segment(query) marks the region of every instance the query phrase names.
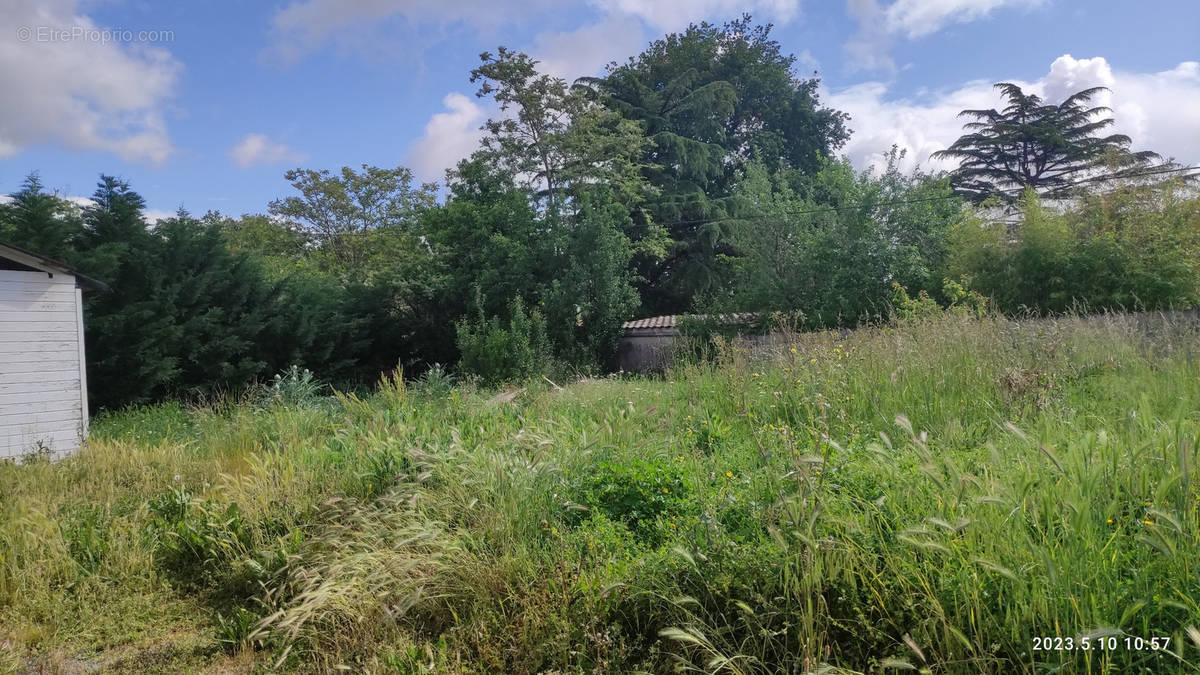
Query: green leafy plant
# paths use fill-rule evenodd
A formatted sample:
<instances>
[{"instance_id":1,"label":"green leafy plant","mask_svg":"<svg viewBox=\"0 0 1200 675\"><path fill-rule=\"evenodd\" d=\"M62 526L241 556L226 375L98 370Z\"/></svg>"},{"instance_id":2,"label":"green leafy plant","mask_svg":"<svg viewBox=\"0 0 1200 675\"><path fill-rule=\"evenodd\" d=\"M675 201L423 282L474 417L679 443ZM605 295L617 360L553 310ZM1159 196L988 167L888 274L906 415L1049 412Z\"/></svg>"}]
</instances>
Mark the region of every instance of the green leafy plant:
<instances>
[{"instance_id":1,"label":"green leafy plant","mask_svg":"<svg viewBox=\"0 0 1200 675\"><path fill-rule=\"evenodd\" d=\"M492 384L515 380L545 372L553 360L549 343L546 337L545 321L538 309L527 310L523 301L518 297L510 301L508 321L495 317L484 319L481 314L475 322L462 321L457 324L458 345L461 355L460 368L479 377L483 382Z\"/></svg>"},{"instance_id":2,"label":"green leafy plant","mask_svg":"<svg viewBox=\"0 0 1200 675\"><path fill-rule=\"evenodd\" d=\"M291 406L303 406L312 405L318 401L325 386L317 380L312 372L293 364L286 370L281 373L276 374L271 382L264 391L264 399L269 403Z\"/></svg>"},{"instance_id":3,"label":"green leafy plant","mask_svg":"<svg viewBox=\"0 0 1200 675\"><path fill-rule=\"evenodd\" d=\"M62 525L62 535L72 558L87 572L94 572L102 562L111 547L110 523L112 519L101 505L82 505L69 510Z\"/></svg>"},{"instance_id":4,"label":"green leafy plant","mask_svg":"<svg viewBox=\"0 0 1200 675\"><path fill-rule=\"evenodd\" d=\"M155 541L155 552L160 564L184 583L202 584L211 578L228 572L228 563L246 555L253 545L252 531L236 502L223 506L212 500L199 501L181 488L174 488L155 498L149 506L155 518L151 521L150 529Z\"/></svg>"},{"instance_id":5,"label":"green leafy plant","mask_svg":"<svg viewBox=\"0 0 1200 675\"><path fill-rule=\"evenodd\" d=\"M591 467L586 476L579 477L571 487L575 502L629 528L639 539L652 546L658 545L663 539L661 519L672 515L679 516L689 512L692 487L678 467L666 461L635 460L626 462L600 461ZM582 522L586 511L571 510L567 521L574 523Z\"/></svg>"}]
</instances>

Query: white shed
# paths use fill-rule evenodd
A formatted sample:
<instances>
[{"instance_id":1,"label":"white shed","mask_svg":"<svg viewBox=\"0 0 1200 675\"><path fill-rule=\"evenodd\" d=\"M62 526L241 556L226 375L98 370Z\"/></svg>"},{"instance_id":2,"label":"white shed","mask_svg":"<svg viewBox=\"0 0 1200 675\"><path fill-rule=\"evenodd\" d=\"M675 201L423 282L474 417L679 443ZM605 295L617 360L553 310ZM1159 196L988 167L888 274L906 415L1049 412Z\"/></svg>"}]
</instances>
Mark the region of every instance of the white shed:
<instances>
[{"instance_id":1,"label":"white shed","mask_svg":"<svg viewBox=\"0 0 1200 675\"><path fill-rule=\"evenodd\" d=\"M0 460L19 459L33 453L42 453L56 459L78 451L87 434L88 416L82 293L86 290L106 290L103 284L78 274L70 266L12 246L0 244Z\"/></svg>"}]
</instances>

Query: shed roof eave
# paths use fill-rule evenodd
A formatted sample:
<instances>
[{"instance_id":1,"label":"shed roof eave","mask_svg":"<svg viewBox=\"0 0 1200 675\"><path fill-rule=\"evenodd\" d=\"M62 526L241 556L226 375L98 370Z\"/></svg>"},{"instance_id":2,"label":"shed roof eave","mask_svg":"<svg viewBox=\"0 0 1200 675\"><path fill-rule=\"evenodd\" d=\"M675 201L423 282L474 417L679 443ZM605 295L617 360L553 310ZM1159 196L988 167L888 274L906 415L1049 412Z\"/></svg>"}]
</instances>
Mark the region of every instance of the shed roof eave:
<instances>
[{"instance_id":1,"label":"shed roof eave","mask_svg":"<svg viewBox=\"0 0 1200 675\"><path fill-rule=\"evenodd\" d=\"M76 279L76 285L86 291L108 292L110 288L102 282L82 274L69 265L42 255L10 244L0 243L0 256L43 272L69 274Z\"/></svg>"}]
</instances>

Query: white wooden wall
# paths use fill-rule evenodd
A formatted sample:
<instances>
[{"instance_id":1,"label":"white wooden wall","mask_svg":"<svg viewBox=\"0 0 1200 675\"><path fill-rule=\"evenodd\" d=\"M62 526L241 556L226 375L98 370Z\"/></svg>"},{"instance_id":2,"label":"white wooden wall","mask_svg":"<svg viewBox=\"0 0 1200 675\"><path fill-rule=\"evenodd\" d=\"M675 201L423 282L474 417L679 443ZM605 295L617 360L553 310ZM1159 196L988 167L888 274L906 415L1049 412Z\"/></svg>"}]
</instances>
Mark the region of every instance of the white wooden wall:
<instances>
[{"instance_id":1,"label":"white wooden wall","mask_svg":"<svg viewBox=\"0 0 1200 675\"><path fill-rule=\"evenodd\" d=\"M53 458L58 458L78 450L86 433L87 414L86 379L83 356L82 300L72 275L55 273L52 279L47 273L0 270L0 459L21 457L41 447L49 449Z\"/></svg>"}]
</instances>

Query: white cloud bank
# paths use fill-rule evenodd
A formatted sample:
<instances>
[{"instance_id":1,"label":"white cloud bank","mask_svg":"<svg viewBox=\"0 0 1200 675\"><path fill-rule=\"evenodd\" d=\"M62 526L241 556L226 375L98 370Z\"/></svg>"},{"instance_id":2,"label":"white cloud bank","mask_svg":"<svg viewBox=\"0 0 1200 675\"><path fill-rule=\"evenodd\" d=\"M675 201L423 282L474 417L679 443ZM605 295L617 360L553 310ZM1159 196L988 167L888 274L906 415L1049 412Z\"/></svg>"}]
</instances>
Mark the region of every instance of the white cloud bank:
<instances>
[{"instance_id":1,"label":"white cloud bank","mask_svg":"<svg viewBox=\"0 0 1200 675\"><path fill-rule=\"evenodd\" d=\"M56 143L70 150L98 150L112 153L126 160L163 164L173 150L164 118L164 107L173 92L181 67L168 51L158 47L69 37L73 29L93 36L98 28L88 17L77 13L74 0L10 0L0 3L0 147L0 158L10 157L35 144ZM68 37L54 37L50 30L66 31Z\"/></svg>"},{"instance_id":2,"label":"white cloud bank","mask_svg":"<svg viewBox=\"0 0 1200 675\"><path fill-rule=\"evenodd\" d=\"M614 15L596 23L586 25L574 31L562 32L545 32L538 35L529 51L540 63L539 67L542 71L571 81L579 77L599 74L608 63L622 60L641 51L645 45L645 31L638 19L628 16Z\"/></svg>"},{"instance_id":3,"label":"white cloud bank","mask_svg":"<svg viewBox=\"0 0 1200 675\"><path fill-rule=\"evenodd\" d=\"M954 23L966 23L986 18L996 10L1004 8L1029 8L1041 5L1046 0L896 0L890 4L881 5L879 0L846 0L847 13L859 23L859 30L844 45L849 70L881 71L894 72L896 67L888 52L897 36L913 40L928 36Z\"/></svg>"},{"instance_id":4,"label":"white cloud bank","mask_svg":"<svg viewBox=\"0 0 1200 675\"><path fill-rule=\"evenodd\" d=\"M1116 123L1112 132L1130 135L1135 150L1152 150L1187 164L1200 164L1200 62L1188 61L1164 72L1134 73L1114 70L1104 57L1079 59L1066 54L1053 61L1047 74L1033 82L1014 81L1027 90L1056 103L1074 92L1094 86L1106 86L1112 91L1092 103L1111 106ZM888 99L888 86L881 82L868 82L835 91L822 91L822 101L851 115L852 136L843 149L859 169L881 161L882 156L894 143L907 151L906 168L919 164L927 168L951 168L951 164L932 162L929 154L947 147L962 134L962 119L956 116L962 109L998 107L1002 102L989 81L970 81L955 89L911 98Z\"/></svg>"},{"instance_id":5,"label":"white cloud bank","mask_svg":"<svg viewBox=\"0 0 1200 675\"><path fill-rule=\"evenodd\" d=\"M229 154L234 163L242 167L304 161L307 156L284 144L274 141L264 134L258 133L250 133L245 136L234 146L230 149Z\"/></svg>"},{"instance_id":6,"label":"white cloud bank","mask_svg":"<svg viewBox=\"0 0 1200 675\"><path fill-rule=\"evenodd\" d=\"M487 115L486 111L470 97L456 92L447 95L443 100L446 111L434 114L426 125L422 136L413 145L409 153L409 160L416 176L423 181L440 181L446 169L453 167L462 159L470 155L478 145L484 133L480 128Z\"/></svg>"},{"instance_id":7,"label":"white cloud bank","mask_svg":"<svg viewBox=\"0 0 1200 675\"><path fill-rule=\"evenodd\" d=\"M952 23L966 23L984 18L997 9L1008 7L1034 6L1042 4L1043 0L897 0L885 9L885 24L889 32L902 34L909 39L917 39L933 33Z\"/></svg>"}]
</instances>

